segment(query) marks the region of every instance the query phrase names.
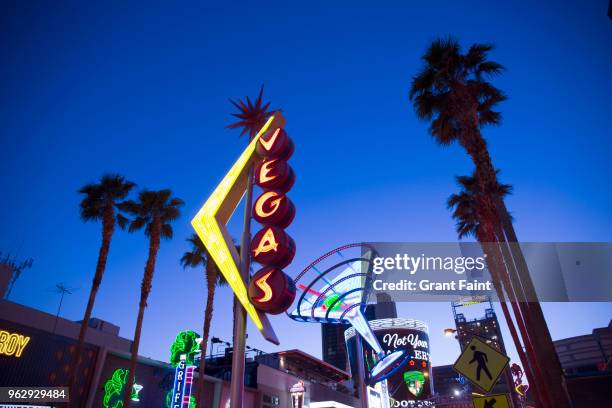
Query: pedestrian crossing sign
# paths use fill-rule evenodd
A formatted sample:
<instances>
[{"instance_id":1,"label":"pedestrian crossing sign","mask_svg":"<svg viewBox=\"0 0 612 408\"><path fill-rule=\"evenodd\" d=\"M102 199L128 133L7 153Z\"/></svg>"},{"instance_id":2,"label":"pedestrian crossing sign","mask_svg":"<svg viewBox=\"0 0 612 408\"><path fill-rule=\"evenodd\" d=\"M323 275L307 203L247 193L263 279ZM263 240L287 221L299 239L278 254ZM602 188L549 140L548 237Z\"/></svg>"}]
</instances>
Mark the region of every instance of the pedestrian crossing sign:
<instances>
[{"instance_id":1,"label":"pedestrian crossing sign","mask_svg":"<svg viewBox=\"0 0 612 408\"><path fill-rule=\"evenodd\" d=\"M497 382L504 369L509 362L509 358L477 337L473 337L467 346L463 351L453 366L454 370L485 391L490 392L493 387Z\"/></svg>"},{"instance_id":2,"label":"pedestrian crossing sign","mask_svg":"<svg viewBox=\"0 0 612 408\"><path fill-rule=\"evenodd\" d=\"M507 394L496 394L492 395L479 397L474 397L472 401L473 408L510 408L510 404L509 399Z\"/></svg>"}]
</instances>

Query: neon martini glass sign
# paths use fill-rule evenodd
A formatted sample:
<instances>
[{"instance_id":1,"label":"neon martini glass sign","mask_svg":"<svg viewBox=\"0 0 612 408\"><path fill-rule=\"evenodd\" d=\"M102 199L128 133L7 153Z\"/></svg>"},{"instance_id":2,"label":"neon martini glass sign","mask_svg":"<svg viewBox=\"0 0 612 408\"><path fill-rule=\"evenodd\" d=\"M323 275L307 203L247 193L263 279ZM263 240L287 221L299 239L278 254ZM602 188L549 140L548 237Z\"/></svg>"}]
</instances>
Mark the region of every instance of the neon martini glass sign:
<instances>
[{"instance_id":1,"label":"neon martini glass sign","mask_svg":"<svg viewBox=\"0 0 612 408\"><path fill-rule=\"evenodd\" d=\"M302 292L296 307L288 316L297 321L316 323L350 324L370 346L376 354L376 361L370 372L371 383L377 383L389 377L400 367L408 356L404 350L394 352L386 355L368 323L363 313L368 292L366 288L369 277L369 269L371 254L357 258L345 260L324 271L319 271L316 266L317 262L333 253L341 255L341 250L347 246L330 252L312 264L296 278L296 285ZM307 284L299 282L309 268L316 272L314 280Z\"/></svg>"}]
</instances>

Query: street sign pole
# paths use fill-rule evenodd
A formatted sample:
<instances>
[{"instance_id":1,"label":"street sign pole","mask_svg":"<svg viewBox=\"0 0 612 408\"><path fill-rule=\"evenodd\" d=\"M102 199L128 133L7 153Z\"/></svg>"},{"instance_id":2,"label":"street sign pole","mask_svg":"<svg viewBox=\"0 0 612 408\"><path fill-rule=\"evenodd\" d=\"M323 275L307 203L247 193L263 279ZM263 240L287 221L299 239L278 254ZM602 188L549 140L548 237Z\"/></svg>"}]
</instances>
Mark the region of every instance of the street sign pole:
<instances>
[{"instance_id":1,"label":"street sign pole","mask_svg":"<svg viewBox=\"0 0 612 408\"><path fill-rule=\"evenodd\" d=\"M245 361L246 331L246 311L240 302L235 297L234 302L233 352L232 357L232 369L230 391L230 408L243 408ZM250 168L248 175L247 186L245 200L245 209L243 233L241 238L240 259L240 271L243 281L248 285L250 270L250 250L251 234L250 230L251 220L253 184L253 168Z\"/></svg>"}]
</instances>

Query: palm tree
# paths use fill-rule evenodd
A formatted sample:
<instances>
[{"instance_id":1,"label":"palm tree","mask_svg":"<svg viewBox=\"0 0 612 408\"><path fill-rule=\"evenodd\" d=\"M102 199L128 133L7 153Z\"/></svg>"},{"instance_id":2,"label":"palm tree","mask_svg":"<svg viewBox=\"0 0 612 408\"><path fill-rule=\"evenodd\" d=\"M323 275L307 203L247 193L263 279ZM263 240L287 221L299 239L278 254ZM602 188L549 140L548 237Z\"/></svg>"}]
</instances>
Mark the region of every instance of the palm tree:
<instances>
[{"instance_id":1,"label":"palm tree","mask_svg":"<svg viewBox=\"0 0 612 408\"><path fill-rule=\"evenodd\" d=\"M188 267L204 267L204 273L207 286L207 297L204 317L203 332L203 339L201 345L202 350L199 370L197 403L199 407L204 407L204 400L203 396L204 388L205 362L207 347L207 343L209 338L211 321L212 321L215 292L215 287L227 285L227 282L224 277L219 271L216 264L209 255L204 245L198 235L194 234L186 240L190 243L191 250L184 253L180 260L181 265L185 268Z\"/></svg>"},{"instance_id":2,"label":"palm tree","mask_svg":"<svg viewBox=\"0 0 612 408\"><path fill-rule=\"evenodd\" d=\"M127 221L122 215L116 212L119 202L125 199L135 184L116 174L108 174L103 176L98 183L92 183L84 186L77 191L84 196L80 204L80 217L85 222L94 221L102 223L102 240L88 301L80 329L74 361L71 367L70 386L74 387L84 341L95 301L104 274L112 238L116 225L123 229Z\"/></svg>"},{"instance_id":3,"label":"palm tree","mask_svg":"<svg viewBox=\"0 0 612 408\"><path fill-rule=\"evenodd\" d=\"M524 352L511 316L507 306L503 288L511 294L514 290L509 281L505 270L506 266L503 260L504 248L496 243L500 239L496 236L488 236L489 231L481 228L478 208L481 204L480 196L482 192L478 190L479 184L474 176L460 176L456 178L461 191L457 194L452 194L447 201L447 205L456 221L456 228L459 239L471 236L475 237L481 245L487 257L487 262L500 303L511 334L512 339L531 386L539 406L541 405L538 382L541 375L539 368L535 362L533 350L530 344L526 344L527 356ZM492 190L483 193L494 197L505 197L511 193L512 186L504 184L497 184ZM512 300L514 296L509 296L511 305L515 314L520 314L517 303ZM517 324L521 327L522 321L517 318ZM505 380L509 381L512 377L507 375ZM498 228L497 234L501 234Z\"/></svg>"},{"instance_id":4,"label":"palm tree","mask_svg":"<svg viewBox=\"0 0 612 408\"><path fill-rule=\"evenodd\" d=\"M506 98L503 92L486 80L499 74L504 70L502 64L486 59L493 46L488 44L473 44L464 55L458 42L452 38L434 40L423 57L424 67L413 79L409 95L419 118L431 122L429 132L441 145L448 145L456 141L465 149L475 166L479 191L493 191L497 183L496 172L480 129L486 125L498 125L501 121L501 113L493 109ZM518 247L516 235L502 196L479 195L478 217L480 229L485 229L485 236L494 236L498 224L502 227L504 242L510 241L510 256L514 259L508 260L507 265L518 265L509 268L508 273L518 296L521 315L515 318L525 320L524 342L531 341L537 346L539 363L549 374L546 379L555 407L566 408L570 405L560 364L539 304L535 299L535 291L523 255Z\"/></svg>"},{"instance_id":5,"label":"palm tree","mask_svg":"<svg viewBox=\"0 0 612 408\"><path fill-rule=\"evenodd\" d=\"M180 215L179 208L185 203L180 199L171 197L172 193L169 189L156 191L150 191L146 190L139 193L138 201L129 200L119 204L119 208L134 217L130 222L128 231L131 233L138 230L144 229L145 236L149 238L149 250L142 281L139 307L128 377L124 391L124 407L129 408L131 401L130 395L133 386L144 314L149 294L151 290L156 260L161 238L170 239L174 236L171 222L176 220Z\"/></svg>"},{"instance_id":6,"label":"palm tree","mask_svg":"<svg viewBox=\"0 0 612 408\"><path fill-rule=\"evenodd\" d=\"M503 66L496 62L487 60L487 53L492 50L493 45L477 44L472 45L466 54L461 54L459 43L453 38L435 40L423 56L425 65L421 72L413 79L409 96L414 105L418 118L432 122L429 131L440 145L447 145L457 141L469 154L476 168L480 191L486 191L497 183L495 171L485 141L480 132L480 128L485 125L498 125L501 120L501 113L492 109L506 98L502 91L496 88L485 79L503 72ZM493 229L494 204L490 202L490 197L483 197L483 205L480 210L486 217L481 219L480 228Z\"/></svg>"}]
</instances>

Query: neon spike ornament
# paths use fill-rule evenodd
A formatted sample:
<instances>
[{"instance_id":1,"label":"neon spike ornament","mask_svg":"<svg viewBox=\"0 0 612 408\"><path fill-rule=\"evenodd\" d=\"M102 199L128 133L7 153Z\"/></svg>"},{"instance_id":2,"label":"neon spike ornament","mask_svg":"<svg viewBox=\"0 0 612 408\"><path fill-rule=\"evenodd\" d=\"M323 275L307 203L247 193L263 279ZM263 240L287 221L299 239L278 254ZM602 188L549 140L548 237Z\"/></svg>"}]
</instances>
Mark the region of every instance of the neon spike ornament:
<instances>
[{"instance_id":1,"label":"neon spike ornament","mask_svg":"<svg viewBox=\"0 0 612 408\"><path fill-rule=\"evenodd\" d=\"M265 313L255 307L249 298L247 290L247 283L242 279L239 269L239 255L227 229L227 223L244 195L248 184L248 176L250 169L263 161L263 157L257 153L256 149L272 149L275 144L273 140L285 140L286 132L275 132L285 126L285 120L280 112L275 112L253 138L240 156L193 219L192 225L208 252L231 287L236 297L242 305L257 328L267 340L275 344L279 344L278 339ZM287 144L283 149L283 153L287 154L293 144ZM265 141L264 147L259 147L261 139ZM273 139L275 133L278 135Z\"/></svg>"}]
</instances>

